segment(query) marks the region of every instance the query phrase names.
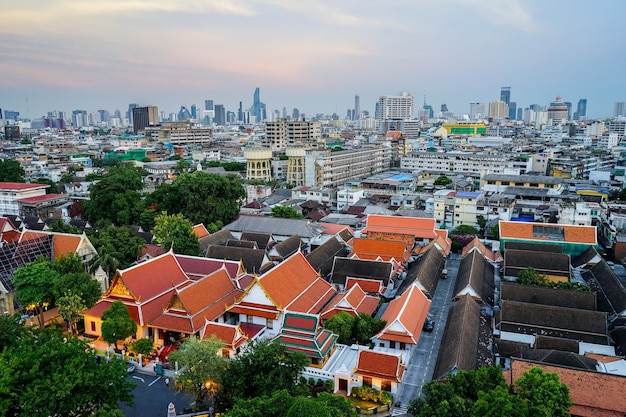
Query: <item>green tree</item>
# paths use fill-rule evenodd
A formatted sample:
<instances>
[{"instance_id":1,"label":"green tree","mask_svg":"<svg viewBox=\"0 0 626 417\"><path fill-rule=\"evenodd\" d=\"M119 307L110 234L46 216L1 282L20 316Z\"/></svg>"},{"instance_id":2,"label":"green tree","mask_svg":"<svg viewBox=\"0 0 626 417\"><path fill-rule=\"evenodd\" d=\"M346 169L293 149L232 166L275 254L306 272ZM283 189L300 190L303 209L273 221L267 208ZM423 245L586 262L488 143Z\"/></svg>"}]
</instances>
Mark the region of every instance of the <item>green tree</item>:
<instances>
[{"instance_id":1,"label":"green tree","mask_svg":"<svg viewBox=\"0 0 626 417\"><path fill-rule=\"evenodd\" d=\"M64 172L61 176L59 180L59 184L65 184L70 183L75 181L76 179L74 171L67 171L69 172Z\"/></svg>"},{"instance_id":2,"label":"green tree","mask_svg":"<svg viewBox=\"0 0 626 417\"><path fill-rule=\"evenodd\" d=\"M137 332L137 325L130 317L127 307L120 301L115 301L108 310L105 311L102 316L102 326L101 324L102 338L110 345L114 345L117 350L118 346L117 344L119 340L124 340Z\"/></svg>"},{"instance_id":3,"label":"green tree","mask_svg":"<svg viewBox=\"0 0 626 417\"><path fill-rule=\"evenodd\" d=\"M0 352L0 396L0 415L24 417L31 416L65 416L72 417L89 416L101 409L116 410L120 401L132 405L134 384L126 378L125 364L118 360L97 362L94 351L83 341L75 337L62 334L59 330L24 329L21 334L11 345Z\"/></svg>"},{"instance_id":4,"label":"green tree","mask_svg":"<svg viewBox=\"0 0 626 417\"><path fill-rule=\"evenodd\" d=\"M155 226L153 232L156 242L162 244L165 250L173 249L175 253L180 254L196 256L200 256L200 245L198 237L193 230L193 224L181 214L168 215L166 211L155 217Z\"/></svg>"},{"instance_id":5,"label":"green tree","mask_svg":"<svg viewBox=\"0 0 626 417\"><path fill-rule=\"evenodd\" d=\"M183 368L176 378L177 386L191 392L196 393L196 408L200 409L206 395L214 396L216 392L221 389L224 375L226 369L227 363L226 359L218 354L223 346L222 342L214 336L209 339L199 339L195 337L189 337L185 339L178 350L171 353L170 358L171 362L176 362Z\"/></svg>"},{"instance_id":6,"label":"green tree","mask_svg":"<svg viewBox=\"0 0 626 417\"><path fill-rule=\"evenodd\" d=\"M339 336L338 343L351 345L353 343L352 336L352 331L354 323L354 318L355 317L344 311L343 311L328 319L325 324L325 328L335 334Z\"/></svg>"},{"instance_id":7,"label":"green tree","mask_svg":"<svg viewBox=\"0 0 626 417\"><path fill-rule=\"evenodd\" d=\"M37 260L15 270L13 282L17 299L23 307L33 309L38 318L40 328L44 328L44 322L43 313L47 307L54 304L53 284L58 279L59 275L50 265L50 261L42 257L38 257Z\"/></svg>"},{"instance_id":8,"label":"green tree","mask_svg":"<svg viewBox=\"0 0 626 417\"><path fill-rule=\"evenodd\" d=\"M478 398L474 405L472 416L475 417L528 417L528 407L524 401L519 397L510 394L507 388L503 386L499 386L489 391L479 391Z\"/></svg>"},{"instance_id":9,"label":"green tree","mask_svg":"<svg viewBox=\"0 0 626 417\"><path fill-rule=\"evenodd\" d=\"M304 397L296 397L285 417L300 417L304 416L313 417L331 417L330 413L323 405L316 401L312 399Z\"/></svg>"},{"instance_id":10,"label":"green tree","mask_svg":"<svg viewBox=\"0 0 626 417\"><path fill-rule=\"evenodd\" d=\"M485 229L487 222L487 218L486 218L482 215L478 215L477 218L477 223L479 227L480 236L483 237L484 237Z\"/></svg>"},{"instance_id":11,"label":"green tree","mask_svg":"<svg viewBox=\"0 0 626 417\"><path fill-rule=\"evenodd\" d=\"M493 239L498 240L499 238L499 224L495 224L490 230L493 237Z\"/></svg>"},{"instance_id":12,"label":"green tree","mask_svg":"<svg viewBox=\"0 0 626 417\"><path fill-rule=\"evenodd\" d=\"M50 187L46 189L46 194L58 194L59 192L58 186L55 182L48 178L38 178L35 182L39 184L46 184L50 186Z\"/></svg>"},{"instance_id":13,"label":"green tree","mask_svg":"<svg viewBox=\"0 0 626 417\"><path fill-rule=\"evenodd\" d=\"M621 201L625 201L626 199L626 188L622 188L624 189L620 190L617 196L617 199Z\"/></svg>"},{"instance_id":14,"label":"green tree","mask_svg":"<svg viewBox=\"0 0 626 417\"><path fill-rule=\"evenodd\" d=\"M87 308L83 300L79 295L75 294L71 291L66 291L65 294L57 298L57 305L59 310L59 314L68 324L68 329L71 334L78 334L77 325L78 321Z\"/></svg>"},{"instance_id":15,"label":"green tree","mask_svg":"<svg viewBox=\"0 0 626 417\"><path fill-rule=\"evenodd\" d=\"M445 175L441 175L434 181L434 185L439 186L445 186L453 182L452 181L452 180L446 176Z\"/></svg>"},{"instance_id":16,"label":"green tree","mask_svg":"<svg viewBox=\"0 0 626 417\"><path fill-rule=\"evenodd\" d=\"M140 355L147 355L151 353L154 349L153 341L149 338L141 338L130 343L129 350L134 353Z\"/></svg>"},{"instance_id":17,"label":"green tree","mask_svg":"<svg viewBox=\"0 0 626 417\"><path fill-rule=\"evenodd\" d=\"M81 234L80 230L75 226L73 226L69 224L64 221L59 219L52 222L49 226L49 230L53 232L63 233L80 234Z\"/></svg>"},{"instance_id":18,"label":"green tree","mask_svg":"<svg viewBox=\"0 0 626 417\"><path fill-rule=\"evenodd\" d=\"M239 213L241 203L246 196L246 192L239 178L234 175L223 176L199 171L191 173L183 173L170 184L161 184L151 195L146 198L146 206L155 205L158 211L166 211L171 214L180 213L194 224L202 223L206 225L220 221L226 224L232 221Z\"/></svg>"},{"instance_id":19,"label":"green tree","mask_svg":"<svg viewBox=\"0 0 626 417\"><path fill-rule=\"evenodd\" d=\"M270 216L274 217L283 218L302 219L303 217L301 213L291 206L286 206L278 205L271 208L271 212Z\"/></svg>"},{"instance_id":20,"label":"green tree","mask_svg":"<svg viewBox=\"0 0 626 417\"><path fill-rule=\"evenodd\" d=\"M529 415L534 416L543 416L564 417L569 416L569 409L572 404L570 397L569 389L566 384L561 383L558 374L549 372L544 372L541 368L533 367L516 380L514 385L514 389L516 393L529 408Z\"/></svg>"},{"instance_id":21,"label":"green tree","mask_svg":"<svg viewBox=\"0 0 626 417\"><path fill-rule=\"evenodd\" d=\"M298 381L298 376L309 363L308 358L300 353L287 353L286 348L278 342L265 340L253 342L244 352L231 359L223 381L224 391L231 398L238 398L245 399L268 395L277 390L285 389L294 395L309 392L308 387L299 386Z\"/></svg>"},{"instance_id":22,"label":"green tree","mask_svg":"<svg viewBox=\"0 0 626 417\"><path fill-rule=\"evenodd\" d=\"M19 162L13 159L0 159L0 182L19 182L21 183L25 182L24 175L25 177L25 172Z\"/></svg>"},{"instance_id":23,"label":"green tree","mask_svg":"<svg viewBox=\"0 0 626 417\"><path fill-rule=\"evenodd\" d=\"M123 165L119 167L111 167L107 173L96 183L90 187L90 199L84 202L85 213L88 219L93 222L104 219L108 220L117 225L124 225L135 224L142 209L140 204L141 198L141 191L143 187L142 177L145 171L139 169L129 165Z\"/></svg>"},{"instance_id":24,"label":"green tree","mask_svg":"<svg viewBox=\"0 0 626 417\"><path fill-rule=\"evenodd\" d=\"M102 295L101 285L88 274L84 272L73 272L57 276L59 277L54 281L52 290L53 294L57 300L68 292L79 297L87 308L92 308Z\"/></svg>"},{"instance_id":25,"label":"green tree","mask_svg":"<svg viewBox=\"0 0 626 417\"><path fill-rule=\"evenodd\" d=\"M360 312L355 318L353 328L353 337L358 343L366 345L371 343L371 338L382 330L386 323L385 321Z\"/></svg>"},{"instance_id":26,"label":"green tree","mask_svg":"<svg viewBox=\"0 0 626 417\"><path fill-rule=\"evenodd\" d=\"M145 243L142 239L136 236L131 228L124 226L116 226L109 224L99 225L96 232L89 238L98 251L98 256L92 260L91 265L92 272L100 265L109 275L114 273L117 268L123 269L127 268L136 262L141 253L141 250Z\"/></svg>"},{"instance_id":27,"label":"green tree","mask_svg":"<svg viewBox=\"0 0 626 417\"><path fill-rule=\"evenodd\" d=\"M13 316L5 315L0 315L0 352L1 352L15 345L21 337L23 337L25 333L29 331L20 321L20 314L16 312Z\"/></svg>"},{"instance_id":28,"label":"green tree","mask_svg":"<svg viewBox=\"0 0 626 417\"><path fill-rule=\"evenodd\" d=\"M67 254L63 254L53 261L52 268L56 271L61 275L73 273L80 273L85 271L82 260L76 253L72 252L68 252Z\"/></svg>"},{"instance_id":29,"label":"green tree","mask_svg":"<svg viewBox=\"0 0 626 417\"><path fill-rule=\"evenodd\" d=\"M186 172L190 172L192 168L193 168L191 163L186 161L182 158L178 160L176 164L172 169L174 173L174 174L179 175Z\"/></svg>"},{"instance_id":30,"label":"green tree","mask_svg":"<svg viewBox=\"0 0 626 417\"><path fill-rule=\"evenodd\" d=\"M537 273L533 267L528 267L518 273L516 280L517 283L524 285L535 285L544 286L548 285L549 281L547 276L542 274Z\"/></svg>"},{"instance_id":31,"label":"green tree","mask_svg":"<svg viewBox=\"0 0 626 417\"><path fill-rule=\"evenodd\" d=\"M472 226L466 225L460 225L456 227L451 231L451 234L458 235L466 235L477 236L479 232L479 230Z\"/></svg>"}]
</instances>

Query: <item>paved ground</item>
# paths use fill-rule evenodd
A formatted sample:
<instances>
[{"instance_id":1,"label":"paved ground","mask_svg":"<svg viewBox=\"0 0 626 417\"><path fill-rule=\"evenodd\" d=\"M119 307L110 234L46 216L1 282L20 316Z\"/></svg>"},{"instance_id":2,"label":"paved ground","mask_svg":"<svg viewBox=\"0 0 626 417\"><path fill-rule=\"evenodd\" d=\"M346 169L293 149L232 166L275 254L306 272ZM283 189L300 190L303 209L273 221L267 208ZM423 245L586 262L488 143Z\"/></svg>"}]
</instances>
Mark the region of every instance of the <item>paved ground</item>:
<instances>
[{"instance_id":1,"label":"paved ground","mask_svg":"<svg viewBox=\"0 0 626 417\"><path fill-rule=\"evenodd\" d=\"M195 396L177 392L173 385L173 380L171 377L169 388L165 384L165 377L136 372L128 377L136 386L134 391L135 399L133 406L119 405L125 417L166 417L168 404L172 401L175 405L177 414L180 414L183 410L188 409L195 399Z\"/></svg>"},{"instance_id":2,"label":"paved ground","mask_svg":"<svg viewBox=\"0 0 626 417\"><path fill-rule=\"evenodd\" d=\"M432 379L437 358L449 309L453 303L451 300L461 258L459 254L451 254L446 263L446 267L448 271L448 279L441 279L438 284L430 307L429 314L435 323L433 332L422 332L417 346L405 372L401 386L401 390L397 398L401 402L401 406L394 408L392 415L397 416L405 414L410 400L420 396L423 385Z\"/></svg>"}]
</instances>

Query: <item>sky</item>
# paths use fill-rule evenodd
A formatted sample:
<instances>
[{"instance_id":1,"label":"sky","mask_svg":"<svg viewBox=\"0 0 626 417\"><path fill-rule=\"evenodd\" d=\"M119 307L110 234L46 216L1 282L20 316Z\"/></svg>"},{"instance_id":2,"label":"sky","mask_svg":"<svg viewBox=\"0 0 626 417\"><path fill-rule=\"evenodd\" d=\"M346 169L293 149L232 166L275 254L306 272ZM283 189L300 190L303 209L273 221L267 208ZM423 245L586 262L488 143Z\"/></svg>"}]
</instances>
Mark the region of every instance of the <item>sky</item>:
<instances>
[{"instance_id":1,"label":"sky","mask_svg":"<svg viewBox=\"0 0 626 417\"><path fill-rule=\"evenodd\" d=\"M235 112L242 100L244 109L252 105L254 89L258 86L268 109L297 108L308 115L337 113L342 118L354 106L354 94L360 95L361 109L373 112L378 96L410 92L420 106L425 99L437 112L443 102L456 114L469 113L469 103L499 100L501 86L511 86L511 100L524 108L535 103L547 106L558 95L575 106L580 98L588 98L587 112L590 117L611 117L615 101L626 101L626 45L623 28L626 0L549 0L121 0L0 0L0 108L19 111L22 117L37 118L52 110L127 110L129 103L158 105L160 111L179 113L180 106L203 105L206 98Z\"/></svg>"}]
</instances>

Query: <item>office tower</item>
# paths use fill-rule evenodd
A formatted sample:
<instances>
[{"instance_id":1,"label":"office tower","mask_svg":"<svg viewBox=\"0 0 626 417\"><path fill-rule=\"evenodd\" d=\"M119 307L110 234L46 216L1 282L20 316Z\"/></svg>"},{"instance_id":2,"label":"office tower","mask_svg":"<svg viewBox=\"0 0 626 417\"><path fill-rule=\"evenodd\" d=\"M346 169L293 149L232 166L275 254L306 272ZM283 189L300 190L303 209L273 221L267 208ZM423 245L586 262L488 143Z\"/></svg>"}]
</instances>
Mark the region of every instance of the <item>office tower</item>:
<instances>
[{"instance_id":1,"label":"office tower","mask_svg":"<svg viewBox=\"0 0 626 417\"><path fill-rule=\"evenodd\" d=\"M5 110L4 113L4 118L7 120L12 120L17 121L17 118L18 120L20 114L19 111L15 111Z\"/></svg>"},{"instance_id":2,"label":"office tower","mask_svg":"<svg viewBox=\"0 0 626 417\"><path fill-rule=\"evenodd\" d=\"M77 128L88 126L89 124L88 118L87 111L83 110L75 110L73 111L72 112L72 125L75 127L79 127Z\"/></svg>"},{"instance_id":3,"label":"office tower","mask_svg":"<svg viewBox=\"0 0 626 417\"><path fill-rule=\"evenodd\" d=\"M114 112L114 116L115 118L122 119L121 111L118 109L117 108Z\"/></svg>"},{"instance_id":4,"label":"office tower","mask_svg":"<svg viewBox=\"0 0 626 417\"><path fill-rule=\"evenodd\" d=\"M108 122L110 117L109 113L107 110L99 109L98 112L100 114L100 118L101 122Z\"/></svg>"},{"instance_id":5,"label":"office tower","mask_svg":"<svg viewBox=\"0 0 626 417\"><path fill-rule=\"evenodd\" d=\"M239 122L243 122L243 114L242 101L240 101L237 115L237 121Z\"/></svg>"},{"instance_id":6,"label":"office tower","mask_svg":"<svg viewBox=\"0 0 626 417\"><path fill-rule=\"evenodd\" d=\"M409 92L403 92L399 95L395 96L380 96L378 103L378 120L397 119L401 120L406 119L413 119L414 98Z\"/></svg>"},{"instance_id":7,"label":"office tower","mask_svg":"<svg viewBox=\"0 0 626 417\"><path fill-rule=\"evenodd\" d=\"M469 115L471 120L477 120L485 118L486 115L485 110L485 104L483 103L475 102L471 102L470 105L470 115Z\"/></svg>"},{"instance_id":8,"label":"office tower","mask_svg":"<svg viewBox=\"0 0 626 417\"><path fill-rule=\"evenodd\" d=\"M300 112L298 108L294 108L292 112L292 120L298 120L300 117Z\"/></svg>"},{"instance_id":9,"label":"office tower","mask_svg":"<svg viewBox=\"0 0 626 417\"><path fill-rule=\"evenodd\" d=\"M532 104L528 107L532 110L536 112L543 111L544 111L544 107L538 104Z\"/></svg>"},{"instance_id":10,"label":"office tower","mask_svg":"<svg viewBox=\"0 0 626 417\"><path fill-rule=\"evenodd\" d=\"M218 125L226 125L226 111L223 104L215 104L214 107L215 114L214 119L214 123Z\"/></svg>"},{"instance_id":11,"label":"office tower","mask_svg":"<svg viewBox=\"0 0 626 417\"><path fill-rule=\"evenodd\" d=\"M191 116L194 120L197 119L197 108L195 104L192 104L190 109L191 111Z\"/></svg>"},{"instance_id":12,"label":"office tower","mask_svg":"<svg viewBox=\"0 0 626 417\"><path fill-rule=\"evenodd\" d=\"M499 118L505 118L509 116L508 105L505 101L495 101L489 103L489 117L494 119Z\"/></svg>"},{"instance_id":13,"label":"office tower","mask_svg":"<svg viewBox=\"0 0 626 417\"><path fill-rule=\"evenodd\" d=\"M509 105L508 116L510 120L516 120L517 110L516 102L510 102Z\"/></svg>"},{"instance_id":14,"label":"office tower","mask_svg":"<svg viewBox=\"0 0 626 417\"><path fill-rule=\"evenodd\" d=\"M571 114L572 107L572 103L570 102L564 102L564 104L567 108L567 120L571 120L572 112Z\"/></svg>"},{"instance_id":15,"label":"office tower","mask_svg":"<svg viewBox=\"0 0 626 417\"><path fill-rule=\"evenodd\" d=\"M159 121L158 110L157 106L146 106L142 107L137 107L132 110L133 116L133 130L135 134L139 134L140 132L144 132L146 127L158 125Z\"/></svg>"},{"instance_id":16,"label":"office tower","mask_svg":"<svg viewBox=\"0 0 626 417\"><path fill-rule=\"evenodd\" d=\"M133 120L133 109L137 108L139 105L136 103L130 103L128 108L127 117L129 121L129 122L132 126Z\"/></svg>"},{"instance_id":17,"label":"office tower","mask_svg":"<svg viewBox=\"0 0 626 417\"><path fill-rule=\"evenodd\" d=\"M516 120L522 120L523 118L523 110L521 107L517 109L517 115Z\"/></svg>"},{"instance_id":18,"label":"office tower","mask_svg":"<svg viewBox=\"0 0 626 417\"><path fill-rule=\"evenodd\" d=\"M429 118L433 118L434 114L434 111L431 105L424 103L423 108L424 113L422 114Z\"/></svg>"},{"instance_id":19,"label":"office tower","mask_svg":"<svg viewBox=\"0 0 626 417\"><path fill-rule=\"evenodd\" d=\"M252 115L256 118L256 122L259 123L266 119L266 104L260 101L260 90L258 86L255 90L253 98Z\"/></svg>"},{"instance_id":20,"label":"office tower","mask_svg":"<svg viewBox=\"0 0 626 417\"><path fill-rule=\"evenodd\" d=\"M511 93L511 87L502 87L501 90L500 96L500 100L508 105L509 105L510 101Z\"/></svg>"},{"instance_id":21,"label":"office tower","mask_svg":"<svg viewBox=\"0 0 626 417\"><path fill-rule=\"evenodd\" d=\"M180 121L188 120L192 118L191 113L189 112L185 106L181 106L180 110L177 117L177 120Z\"/></svg>"},{"instance_id":22,"label":"office tower","mask_svg":"<svg viewBox=\"0 0 626 417\"><path fill-rule=\"evenodd\" d=\"M440 110L442 114L445 113L447 113L449 111L446 103L443 103L441 106Z\"/></svg>"},{"instance_id":23,"label":"office tower","mask_svg":"<svg viewBox=\"0 0 626 417\"><path fill-rule=\"evenodd\" d=\"M626 102L615 102L614 107L614 112L613 116L616 117L622 116L626 116Z\"/></svg>"},{"instance_id":24,"label":"office tower","mask_svg":"<svg viewBox=\"0 0 626 417\"><path fill-rule=\"evenodd\" d=\"M235 112L231 111L227 111L226 114L226 119L228 124L234 124L236 120L236 116Z\"/></svg>"},{"instance_id":25,"label":"office tower","mask_svg":"<svg viewBox=\"0 0 626 417\"><path fill-rule=\"evenodd\" d=\"M586 115L587 99L580 99L578 102L577 106L577 110L574 114L574 118L575 120L579 120L586 117Z\"/></svg>"},{"instance_id":26,"label":"office tower","mask_svg":"<svg viewBox=\"0 0 626 417\"><path fill-rule=\"evenodd\" d=\"M205 100L205 110L208 111L213 111L214 109L214 105L213 100L207 100L209 99Z\"/></svg>"},{"instance_id":27,"label":"office tower","mask_svg":"<svg viewBox=\"0 0 626 417\"><path fill-rule=\"evenodd\" d=\"M353 120L357 120L360 119L360 115L361 111L360 106L360 98L358 94L356 96L355 94L354 105L354 115Z\"/></svg>"},{"instance_id":28,"label":"office tower","mask_svg":"<svg viewBox=\"0 0 626 417\"><path fill-rule=\"evenodd\" d=\"M548 123L553 125L564 124L567 120L568 115L568 111L567 107L560 96L557 96L555 100L549 105L547 112Z\"/></svg>"}]
</instances>

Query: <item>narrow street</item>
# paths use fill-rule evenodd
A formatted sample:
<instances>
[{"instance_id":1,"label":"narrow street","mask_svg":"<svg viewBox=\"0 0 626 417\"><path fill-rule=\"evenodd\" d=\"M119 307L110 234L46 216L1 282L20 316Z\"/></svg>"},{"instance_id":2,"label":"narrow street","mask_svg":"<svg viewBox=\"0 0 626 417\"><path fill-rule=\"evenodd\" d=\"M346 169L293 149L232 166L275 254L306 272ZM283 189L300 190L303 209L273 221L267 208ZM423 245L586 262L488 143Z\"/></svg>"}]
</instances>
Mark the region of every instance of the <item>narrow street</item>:
<instances>
[{"instance_id":1,"label":"narrow street","mask_svg":"<svg viewBox=\"0 0 626 417\"><path fill-rule=\"evenodd\" d=\"M451 254L445 264L448 271L448 279L440 279L433 298L429 312L430 317L435 321L433 332L422 332L416 349L410 359L402 381L401 388L396 401L401 401L401 406L395 407L392 416L405 414L410 400L421 395L423 385L431 380L441 343L449 309L453 303L451 300L453 293L461 258L460 254Z\"/></svg>"}]
</instances>

